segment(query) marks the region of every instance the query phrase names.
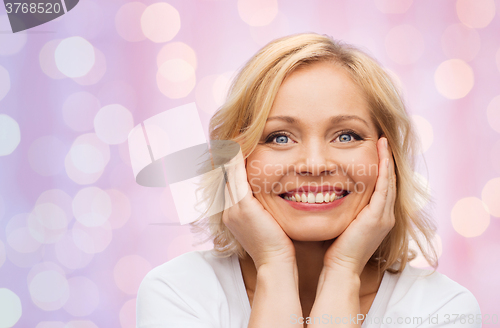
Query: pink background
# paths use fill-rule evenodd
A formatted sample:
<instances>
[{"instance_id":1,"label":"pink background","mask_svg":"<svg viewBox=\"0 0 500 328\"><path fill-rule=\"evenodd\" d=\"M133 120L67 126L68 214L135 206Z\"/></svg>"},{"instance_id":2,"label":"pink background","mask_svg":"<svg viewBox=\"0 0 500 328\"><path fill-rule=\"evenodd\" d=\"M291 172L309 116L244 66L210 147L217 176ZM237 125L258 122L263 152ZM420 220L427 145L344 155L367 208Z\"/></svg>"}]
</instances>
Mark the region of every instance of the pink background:
<instances>
[{"instance_id":1,"label":"pink background","mask_svg":"<svg viewBox=\"0 0 500 328\"><path fill-rule=\"evenodd\" d=\"M439 270L474 293L484 314L500 316L500 260L500 36L500 0L346 0L340 1L206 0L158 1L82 0L73 10L57 19L23 33L12 34L3 7L0 13L0 300L13 305L7 314L0 309L0 327L17 321L19 327L55 328L62 327L135 327L135 296L140 281L150 269L189 250L205 249L211 245L191 246L194 239L187 226L180 226L169 188L146 188L135 184L126 139L129 130L149 117L177 106L195 101L206 134L209 118L221 103L231 77L261 47L276 37L310 31L329 35L360 47L375 57L400 83L409 111L417 127L425 150L419 158L418 172L430 188L435 205L430 209L439 229L436 244L441 250Z\"/></svg>"}]
</instances>

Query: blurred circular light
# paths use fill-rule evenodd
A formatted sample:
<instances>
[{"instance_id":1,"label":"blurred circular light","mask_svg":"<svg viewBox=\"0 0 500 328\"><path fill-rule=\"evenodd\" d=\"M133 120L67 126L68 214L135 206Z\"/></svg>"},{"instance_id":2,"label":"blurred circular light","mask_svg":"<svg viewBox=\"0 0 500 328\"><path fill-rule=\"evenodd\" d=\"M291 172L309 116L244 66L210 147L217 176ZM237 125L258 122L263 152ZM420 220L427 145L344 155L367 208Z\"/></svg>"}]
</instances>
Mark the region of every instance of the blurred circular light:
<instances>
[{"instance_id":1,"label":"blurred circular light","mask_svg":"<svg viewBox=\"0 0 500 328\"><path fill-rule=\"evenodd\" d=\"M485 204L480 199L473 197L461 198L453 207L451 214L452 225L456 232L465 237L475 237L480 235L488 228L490 221L490 215Z\"/></svg>"},{"instance_id":2,"label":"blurred circular light","mask_svg":"<svg viewBox=\"0 0 500 328\"><path fill-rule=\"evenodd\" d=\"M81 189L75 196L72 203L73 213L77 221L87 227L97 227L103 225L108 219L112 211L112 204L109 195L101 189L97 187L86 187L88 188Z\"/></svg>"},{"instance_id":3,"label":"blurred circular light","mask_svg":"<svg viewBox=\"0 0 500 328\"><path fill-rule=\"evenodd\" d=\"M70 315L77 317L87 316L93 313L99 304L99 290L96 284L86 277L82 276L78 276L68 279L69 291L70 296L67 302L65 303L64 308Z\"/></svg>"},{"instance_id":4,"label":"blurred circular light","mask_svg":"<svg viewBox=\"0 0 500 328\"><path fill-rule=\"evenodd\" d=\"M461 24L455 24L448 26L443 34L441 42L443 51L446 56L452 59L461 59L465 61L469 61L473 60L479 51L481 46L480 37L478 33L475 29L469 28Z\"/></svg>"},{"instance_id":5,"label":"blurred circular light","mask_svg":"<svg viewBox=\"0 0 500 328\"><path fill-rule=\"evenodd\" d=\"M171 70L172 66L170 64L164 63L157 73L157 84L160 91L166 96L172 99L177 99L185 97L192 91L196 84L196 78L194 74L191 74L193 71L186 66L188 65L184 65L179 69ZM182 77L175 77L175 71L179 71ZM178 81L182 78L183 79L189 76L187 80ZM173 80L177 79L177 82L173 82ZM164 77L168 76L169 78Z\"/></svg>"},{"instance_id":6,"label":"blurred circular light","mask_svg":"<svg viewBox=\"0 0 500 328\"><path fill-rule=\"evenodd\" d=\"M285 35L291 34L290 23L288 18L283 13L279 12L269 25L261 26L250 26L250 34L252 38L258 45L263 46L273 40Z\"/></svg>"},{"instance_id":7,"label":"blurred circular light","mask_svg":"<svg viewBox=\"0 0 500 328\"><path fill-rule=\"evenodd\" d=\"M95 55L94 48L90 42L83 38L78 36L63 39L58 45L55 51L55 60L57 68L65 75L71 78L81 77L87 74L92 68L95 62Z\"/></svg>"},{"instance_id":8,"label":"blurred circular light","mask_svg":"<svg viewBox=\"0 0 500 328\"><path fill-rule=\"evenodd\" d=\"M65 328L65 323L60 321L41 321L43 322L39 322L35 328Z\"/></svg>"},{"instance_id":9,"label":"blurred circular light","mask_svg":"<svg viewBox=\"0 0 500 328\"><path fill-rule=\"evenodd\" d=\"M141 17L143 13L146 8L146 5L140 2L131 2L121 6L117 13L115 17L115 26L119 35L127 41L132 42L137 42L146 39L141 27Z\"/></svg>"},{"instance_id":10,"label":"blurred circular light","mask_svg":"<svg viewBox=\"0 0 500 328\"><path fill-rule=\"evenodd\" d=\"M414 26L405 24L407 25L400 25L395 27L390 30L386 37L385 42L386 51L389 57L395 62L402 65L413 64L422 56L425 46L424 40L421 33Z\"/></svg>"},{"instance_id":11,"label":"blurred circular light","mask_svg":"<svg viewBox=\"0 0 500 328\"><path fill-rule=\"evenodd\" d=\"M109 146L103 142L93 133L89 133L80 136L74 141L68 154L65 159L65 164L66 172L72 180L79 184L91 184L99 179L110 158L110 153Z\"/></svg>"},{"instance_id":12,"label":"blurred circular light","mask_svg":"<svg viewBox=\"0 0 500 328\"><path fill-rule=\"evenodd\" d=\"M63 142L54 136L45 136L37 139L31 144L28 150L28 159L31 167L34 171L43 176L51 176L56 175L64 169L64 158L67 150Z\"/></svg>"},{"instance_id":13,"label":"blurred circular light","mask_svg":"<svg viewBox=\"0 0 500 328\"><path fill-rule=\"evenodd\" d=\"M440 94L449 99L457 99L465 97L470 91L474 85L474 72L470 66L462 60L458 59L451 59L441 63L438 67L434 75L434 79L437 90Z\"/></svg>"},{"instance_id":14,"label":"blurred circular light","mask_svg":"<svg viewBox=\"0 0 500 328\"><path fill-rule=\"evenodd\" d=\"M112 230L110 224L106 221L103 225L96 227L87 227L83 225L78 222L75 223L72 229L72 237L74 242L76 246L84 252L88 254L93 254L101 252L105 250L109 245L112 239Z\"/></svg>"},{"instance_id":15,"label":"blurred circular light","mask_svg":"<svg viewBox=\"0 0 500 328\"><path fill-rule=\"evenodd\" d=\"M6 96L10 89L11 85L10 80L10 76L8 72L4 67L0 65L0 101Z\"/></svg>"},{"instance_id":16,"label":"blurred circular light","mask_svg":"<svg viewBox=\"0 0 500 328\"><path fill-rule=\"evenodd\" d=\"M500 96L496 96L496 97L492 99L487 108L487 115L488 121L491 127L496 131L500 133Z\"/></svg>"},{"instance_id":17,"label":"blurred circular light","mask_svg":"<svg viewBox=\"0 0 500 328\"><path fill-rule=\"evenodd\" d=\"M483 28L489 25L495 16L495 4L494 0L457 0L456 5L456 9L458 17L463 24L471 28Z\"/></svg>"},{"instance_id":18,"label":"blurred circular light","mask_svg":"<svg viewBox=\"0 0 500 328\"><path fill-rule=\"evenodd\" d=\"M77 83L85 86L87 85L91 85L95 84L101 80L107 70L107 63L105 55L98 49L94 47L95 56L95 60L94 64L90 70L87 74L81 77L72 78Z\"/></svg>"},{"instance_id":19,"label":"blurred circular light","mask_svg":"<svg viewBox=\"0 0 500 328\"><path fill-rule=\"evenodd\" d=\"M39 60L40 66L43 72L48 76L53 79L62 79L67 77L57 68L55 58L55 52L59 44L63 40L57 39L48 42L44 45L40 51L39 56Z\"/></svg>"},{"instance_id":20,"label":"blurred circular light","mask_svg":"<svg viewBox=\"0 0 500 328\"><path fill-rule=\"evenodd\" d=\"M374 0L375 5L379 11L380 10L382 13L389 14L401 14L406 12L411 6L413 2L413 0Z\"/></svg>"},{"instance_id":21,"label":"blurred circular light","mask_svg":"<svg viewBox=\"0 0 500 328\"><path fill-rule=\"evenodd\" d=\"M121 328L135 328L136 316L136 298L129 300L121 307L119 315L120 325L121 323Z\"/></svg>"},{"instance_id":22,"label":"blurred circular light","mask_svg":"<svg viewBox=\"0 0 500 328\"><path fill-rule=\"evenodd\" d=\"M138 255L129 255L124 257L123 257L118 261L113 270L115 283L119 289L126 293L134 296L137 292L140 284L146 275L152 268L151 264L147 260L142 257Z\"/></svg>"},{"instance_id":23,"label":"blurred circular light","mask_svg":"<svg viewBox=\"0 0 500 328\"><path fill-rule=\"evenodd\" d=\"M29 230L28 225L28 220L29 214L25 213L20 213L11 218L5 227L6 240L8 244L11 248L17 252L22 253L31 253L36 251L41 246L41 242L33 238Z\"/></svg>"},{"instance_id":24,"label":"blurred circular light","mask_svg":"<svg viewBox=\"0 0 500 328\"><path fill-rule=\"evenodd\" d=\"M238 11L241 18L244 22L251 26L264 26L270 24L274 20L278 13L278 4L277 0L238 0Z\"/></svg>"},{"instance_id":25,"label":"blurred circular light","mask_svg":"<svg viewBox=\"0 0 500 328\"><path fill-rule=\"evenodd\" d=\"M144 11L141 17L141 23L142 31L147 38L156 43L161 43L169 41L175 37L180 29L181 22L179 12L171 5L164 2L158 2L147 7Z\"/></svg>"},{"instance_id":26,"label":"blurred circular light","mask_svg":"<svg viewBox=\"0 0 500 328\"><path fill-rule=\"evenodd\" d=\"M16 149L20 142L21 137L19 125L14 119L9 116L5 114L0 114L0 156L5 156L10 154Z\"/></svg>"},{"instance_id":27,"label":"blurred circular light","mask_svg":"<svg viewBox=\"0 0 500 328\"><path fill-rule=\"evenodd\" d=\"M196 70L197 66L197 59L195 51L191 47L186 44L182 42L171 42L162 47L160 51L157 56L157 64L159 69L166 62L170 60L176 59L180 59L184 61L189 65L191 69Z\"/></svg>"},{"instance_id":28,"label":"blurred circular light","mask_svg":"<svg viewBox=\"0 0 500 328\"><path fill-rule=\"evenodd\" d=\"M70 234L65 234L54 246L57 260L63 265L67 268L72 269L78 269L86 267L90 263L93 258L94 254L89 254L84 252L76 246Z\"/></svg>"},{"instance_id":29,"label":"blurred circular light","mask_svg":"<svg viewBox=\"0 0 500 328\"><path fill-rule=\"evenodd\" d=\"M86 320L82 320L80 321L72 321L68 322L64 328L98 328L98 326L94 323L92 321Z\"/></svg>"},{"instance_id":30,"label":"blurred circular light","mask_svg":"<svg viewBox=\"0 0 500 328\"><path fill-rule=\"evenodd\" d=\"M13 33L9 32L12 31L9 19L7 15L0 15L0 31L3 31L5 33L0 33L0 56L7 56L15 54L19 52L23 48L27 41L27 33Z\"/></svg>"},{"instance_id":31,"label":"blurred circular light","mask_svg":"<svg viewBox=\"0 0 500 328\"><path fill-rule=\"evenodd\" d=\"M103 106L94 118L94 126L96 134L101 140L110 145L119 144L127 141L128 135L134 126L133 117L129 110L118 104Z\"/></svg>"},{"instance_id":32,"label":"blurred circular light","mask_svg":"<svg viewBox=\"0 0 500 328\"><path fill-rule=\"evenodd\" d=\"M36 305L43 310L48 311L52 311L60 309L67 301L69 297L69 285L64 275L59 272L51 270L39 272L32 280L29 285L29 290L31 298Z\"/></svg>"},{"instance_id":33,"label":"blurred circular light","mask_svg":"<svg viewBox=\"0 0 500 328\"><path fill-rule=\"evenodd\" d=\"M112 205L112 209L111 214L108 221L113 229L117 229L123 227L129 219L131 215L131 207L130 202L128 198L125 194L118 190L112 189L105 190L111 201Z\"/></svg>"},{"instance_id":34,"label":"blurred circular light","mask_svg":"<svg viewBox=\"0 0 500 328\"><path fill-rule=\"evenodd\" d=\"M51 203L56 205L63 210L66 216L67 217L72 218L72 199L67 193L62 190L58 189L50 189L41 193L37 199L35 205L39 205L45 203Z\"/></svg>"},{"instance_id":35,"label":"blurred circular light","mask_svg":"<svg viewBox=\"0 0 500 328\"><path fill-rule=\"evenodd\" d=\"M30 268L38 263L43 260L44 247L40 247L33 252L25 253L18 252L10 247L6 247L6 254L9 261L16 266L22 268Z\"/></svg>"},{"instance_id":36,"label":"blurred circular light","mask_svg":"<svg viewBox=\"0 0 500 328\"><path fill-rule=\"evenodd\" d=\"M21 300L18 295L17 295L9 289L5 288L0 288L0 327L12 327L18 322L22 315L22 305Z\"/></svg>"},{"instance_id":37,"label":"blurred circular light","mask_svg":"<svg viewBox=\"0 0 500 328\"><path fill-rule=\"evenodd\" d=\"M500 178L494 178L487 182L482 191L482 201L486 204L490 214L496 217L500 217Z\"/></svg>"},{"instance_id":38,"label":"blurred circular light","mask_svg":"<svg viewBox=\"0 0 500 328\"><path fill-rule=\"evenodd\" d=\"M85 91L79 91L68 96L65 101L62 108L63 118L66 124L75 131L80 132L84 132L93 129L93 124L94 118L101 106L99 100L93 95Z\"/></svg>"},{"instance_id":39,"label":"blurred circular light","mask_svg":"<svg viewBox=\"0 0 500 328\"><path fill-rule=\"evenodd\" d=\"M59 206L51 203L44 203L35 206L35 207L28 217L28 228L33 238L39 242L45 244L52 244L58 241L63 236L67 229L68 222L66 214Z\"/></svg>"}]
</instances>

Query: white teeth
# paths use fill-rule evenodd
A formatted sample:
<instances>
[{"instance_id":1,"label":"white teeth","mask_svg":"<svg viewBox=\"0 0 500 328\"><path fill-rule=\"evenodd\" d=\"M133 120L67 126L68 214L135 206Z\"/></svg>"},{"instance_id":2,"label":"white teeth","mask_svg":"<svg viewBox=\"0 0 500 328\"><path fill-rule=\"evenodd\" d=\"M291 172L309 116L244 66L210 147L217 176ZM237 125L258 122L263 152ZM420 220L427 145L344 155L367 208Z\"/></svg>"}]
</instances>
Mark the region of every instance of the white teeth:
<instances>
[{"instance_id":1,"label":"white teeth","mask_svg":"<svg viewBox=\"0 0 500 328\"><path fill-rule=\"evenodd\" d=\"M345 196L344 194L340 195L333 193L331 195L328 192L324 194L320 192L316 194L312 193L313 192L308 192L308 194L302 193L302 196L297 193L291 196L284 196L284 199L296 202L309 203L313 204L314 203L326 203L334 201L342 198Z\"/></svg>"}]
</instances>

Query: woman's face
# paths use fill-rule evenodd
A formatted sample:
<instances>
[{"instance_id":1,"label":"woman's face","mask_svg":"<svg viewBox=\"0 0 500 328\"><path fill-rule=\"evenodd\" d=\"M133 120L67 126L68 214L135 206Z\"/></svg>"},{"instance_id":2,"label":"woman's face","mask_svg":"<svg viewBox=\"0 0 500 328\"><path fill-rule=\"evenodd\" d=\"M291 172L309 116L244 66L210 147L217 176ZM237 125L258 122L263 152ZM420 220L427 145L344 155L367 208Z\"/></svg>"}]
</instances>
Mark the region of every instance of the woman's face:
<instances>
[{"instance_id":1,"label":"woman's face","mask_svg":"<svg viewBox=\"0 0 500 328\"><path fill-rule=\"evenodd\" d=\"M316 241L333 239L341 234L369 201L375 186L378 169L378 157L376 145L378 138L377 130L370 117L369 107L360 89L342 68L328 62L321 62L301 67L290 74L282 84L275 100L258 145L248 158L246 167L248 179L255 196L275 219L292 240L307 241Z\"/></svg>"}]
</instances>

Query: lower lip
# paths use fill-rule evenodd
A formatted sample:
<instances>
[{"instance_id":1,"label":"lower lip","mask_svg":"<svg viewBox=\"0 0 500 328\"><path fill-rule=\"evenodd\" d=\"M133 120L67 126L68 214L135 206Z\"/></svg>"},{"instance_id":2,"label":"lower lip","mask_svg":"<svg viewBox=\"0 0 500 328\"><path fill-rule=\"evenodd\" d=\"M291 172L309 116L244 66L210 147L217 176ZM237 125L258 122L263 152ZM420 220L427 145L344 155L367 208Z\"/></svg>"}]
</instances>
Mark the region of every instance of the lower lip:
<instances>
[{"instance_id":1,"label":"lower lip","mask_svg":"<svg viewBox=\"0 0 500 328\"><path fill-rule=\"evenodd\" d=\"M289 204L289 205L298 210L307 211L312 211L317 212L326 211L334 208L340 206L343 202L349 195L349 194L339 199L332 202L324 203L318 203L296 202L292 201L279 197L283 200Z\"/></svg>"}]
</instances>

